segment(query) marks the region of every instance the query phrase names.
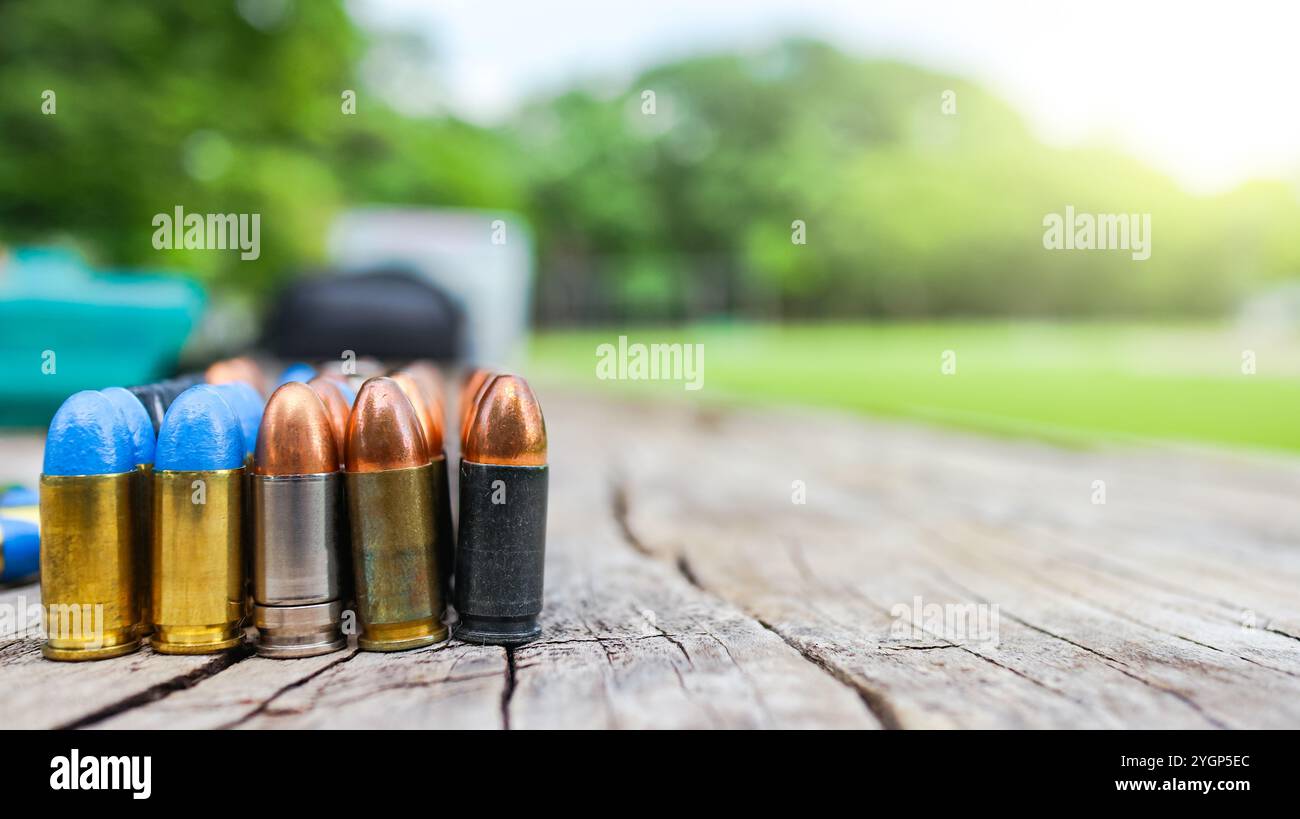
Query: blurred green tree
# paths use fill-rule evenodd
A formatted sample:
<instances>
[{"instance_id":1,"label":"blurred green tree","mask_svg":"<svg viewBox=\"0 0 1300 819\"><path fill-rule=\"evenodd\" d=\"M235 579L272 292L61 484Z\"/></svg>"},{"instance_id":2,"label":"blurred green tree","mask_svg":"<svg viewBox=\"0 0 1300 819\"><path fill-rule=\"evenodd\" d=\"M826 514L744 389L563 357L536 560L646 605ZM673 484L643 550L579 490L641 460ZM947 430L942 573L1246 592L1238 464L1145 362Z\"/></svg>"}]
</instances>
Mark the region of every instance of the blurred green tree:
<instances>
[{"instance_id":1,"label":"blurred green tree","mask_svg":"<svg viewBox=\"0 0 1300 819\"><path fill-rule=\"evenodd\" d=\"M372 201L508 206L515 204L514 177L494 135L449 119L400 117L361 89L357 68L368 44L338 2L152 2L110 5L91 0L27 1L0 4L0 224L0 240L12 243L70 239L100 265L185 269L211 284L259 294L274 288L286 275L321 260L325 230L336 211L348 203ZM261 255L256 261L240 261L238 255L179 249L159 251L152 246L154 214L171 213L178 204L189 213L261 213ZM344 90L358 93L357 116L343 114ZM54 91L55 114L42 113L43 93Z\"/></svg>"}]
</instances>

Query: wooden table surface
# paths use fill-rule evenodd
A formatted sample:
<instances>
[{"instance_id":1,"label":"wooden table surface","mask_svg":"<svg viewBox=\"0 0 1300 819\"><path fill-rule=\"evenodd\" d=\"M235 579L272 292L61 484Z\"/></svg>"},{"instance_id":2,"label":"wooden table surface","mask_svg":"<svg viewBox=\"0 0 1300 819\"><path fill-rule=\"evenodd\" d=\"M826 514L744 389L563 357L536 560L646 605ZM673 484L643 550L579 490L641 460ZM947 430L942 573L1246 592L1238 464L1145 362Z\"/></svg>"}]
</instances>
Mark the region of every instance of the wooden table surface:
<instances>
[{"instance_id":1,"label":"wooden table surface","mask_svg":"<svg viewBox=\"0 0 1300 819\"><path fill-rule=\"evenodd\" d=\"M0 727L505 728L825 727L834 728L1028 727L1300 727L1300 461L1137 445L1081 451L810 411L726 409L599 400L543 391L551 442L551 496L543 638L512 651L455 642L399 655L346 651L292 662L257 658L250 650L210 657L163 657L148 651L99 663L67 664L42 660L34 626L16 634L13 617L0 618ZM40 465L38 436L0 438L4 477L31 481ZM988 617L982 633L934 619L926 609ZM0 589L0 605L36 605L38 586Z\"/></svg>"}]
</instances>

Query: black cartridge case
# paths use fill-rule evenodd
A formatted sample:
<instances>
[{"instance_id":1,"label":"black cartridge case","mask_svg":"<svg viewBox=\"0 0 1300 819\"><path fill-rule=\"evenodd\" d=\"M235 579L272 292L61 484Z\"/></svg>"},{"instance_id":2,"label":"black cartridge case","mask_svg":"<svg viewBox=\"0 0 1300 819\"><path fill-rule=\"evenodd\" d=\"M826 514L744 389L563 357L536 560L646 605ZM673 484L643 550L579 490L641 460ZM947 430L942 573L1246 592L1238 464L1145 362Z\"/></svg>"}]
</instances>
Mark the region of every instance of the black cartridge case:
<instances>
[{"instance_id":1,"label":"black cartridge case","mask_svg":"<svg viewBox=\"0 0 1300 819\"><path fill-rule=\"evenodd\" d=\"M484 464L461 460L459 476L459 542L456 554L455 603L460 620L456 632L457 638L469 642L511 645L530 641L540 635L539 616L542 609L547 505L548 467Z\"/></svg>"}]
</instances>

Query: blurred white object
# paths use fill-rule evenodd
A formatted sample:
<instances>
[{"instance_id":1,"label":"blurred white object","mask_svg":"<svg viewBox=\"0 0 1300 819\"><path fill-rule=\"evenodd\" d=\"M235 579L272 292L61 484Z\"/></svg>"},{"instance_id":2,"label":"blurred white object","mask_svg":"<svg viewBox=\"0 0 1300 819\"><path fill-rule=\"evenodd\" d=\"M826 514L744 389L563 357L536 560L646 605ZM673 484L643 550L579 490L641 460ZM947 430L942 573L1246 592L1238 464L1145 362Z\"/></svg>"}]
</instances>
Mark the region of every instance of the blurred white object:
<instances>
[{"instance_id":1,"label":"blurred white object","mask_svg":"<svg viewBox=\"0 0 1300 819\"><path fill-rule=\"evenodd\" d=\"M405 267L423 276L460 303L466 317L462 349L469 362L503 367L517 363L527 327L533 284L532 234L519 216L504 213L460 210L367 207L344 212L331 226L327 246L332 263L347 272L357 272L390 266Z\"/></svg>"}]
</instances>

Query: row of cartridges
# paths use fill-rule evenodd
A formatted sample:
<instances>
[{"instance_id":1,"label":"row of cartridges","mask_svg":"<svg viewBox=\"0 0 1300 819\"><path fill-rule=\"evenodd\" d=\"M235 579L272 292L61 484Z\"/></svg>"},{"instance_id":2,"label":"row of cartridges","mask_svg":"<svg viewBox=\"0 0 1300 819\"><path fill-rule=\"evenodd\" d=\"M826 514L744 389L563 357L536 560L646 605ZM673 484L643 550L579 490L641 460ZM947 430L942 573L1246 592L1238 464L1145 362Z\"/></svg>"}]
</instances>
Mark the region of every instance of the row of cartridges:
<instances>
[{"instance_id":1,"label":"row of cartridges","mask_svg":"<svg viewBox=\"0 0 1300 819\"><path fill-rule=\"evenodd\" d=\"M105 659L136 651L144 642L163 654L203 654L232 650L244 644L251 624L258 654L279 659L312 656L343 649L354 632L360 650L401 651L447 640L453 615L458 640L507 645L527 642L540 634L547 502L547 438L540 403L523 377L484 369L471 370L462 381L455 420L448 413L448 391L442 372L429 361L417 361L382 375L324 374L306 365L291 365L268 391L261 367L249 357L219 361L200 375L154 384L74 393L50 422L40 483L41 579L45 658L64 661ZM443 435L453 419L460 428L458 481L453 487ZM458 516L453 523L452 490L458 495Z\"/></svg>"}]
</instances>

